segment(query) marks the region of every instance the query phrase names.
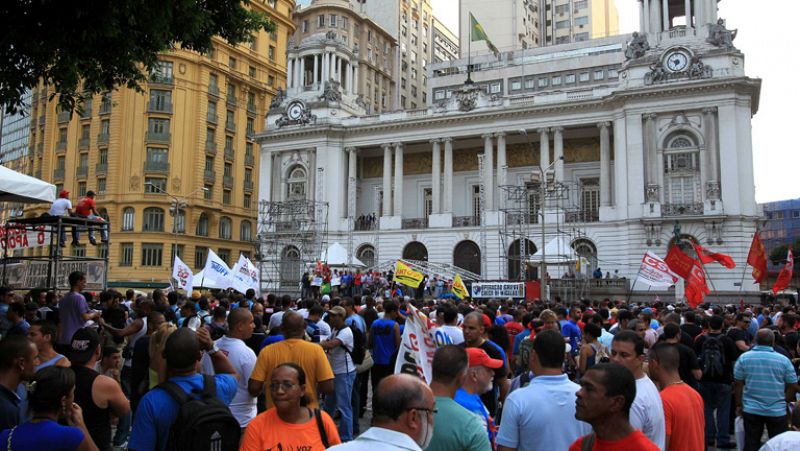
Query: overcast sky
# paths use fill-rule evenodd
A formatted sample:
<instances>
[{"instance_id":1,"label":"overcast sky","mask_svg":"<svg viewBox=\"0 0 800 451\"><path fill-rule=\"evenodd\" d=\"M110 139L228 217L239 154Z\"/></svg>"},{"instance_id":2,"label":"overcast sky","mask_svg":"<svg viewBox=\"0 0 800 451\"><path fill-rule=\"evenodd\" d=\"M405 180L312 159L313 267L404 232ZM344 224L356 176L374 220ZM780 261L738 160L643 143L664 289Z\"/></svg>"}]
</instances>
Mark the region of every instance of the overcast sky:
<instances>
[{"instance_id":1,"label":"overcast sky","mask_svg":"<svg viewBox=\"0 0 800 451\"><path fill-rule=\"evenodd\" d=\"M800 0L773 0L757 2L750 0L721 0L719 4L719 16L727 20L728 28L736 28L740 31L734 43L746 56L745 70L749 76L763 79L758 112L752 121L756 198L759 203L800 197L800 180L793 171L800 168L800 149L797 143L800 139L792 137L791 129L800 129L800 113L796 120L792 120L793 102L800 110L800 96L792 78L798 78L800 66L796 52L788 45L797 38L792 32L800 16ZM631 33L639 28L638 0L615 0L619 12L621 33ZM431 0L435 15L457 34L458 28L458 0ZM784 21L777 21L780 16L788 19Z\"/></svg>"}]
</instances>

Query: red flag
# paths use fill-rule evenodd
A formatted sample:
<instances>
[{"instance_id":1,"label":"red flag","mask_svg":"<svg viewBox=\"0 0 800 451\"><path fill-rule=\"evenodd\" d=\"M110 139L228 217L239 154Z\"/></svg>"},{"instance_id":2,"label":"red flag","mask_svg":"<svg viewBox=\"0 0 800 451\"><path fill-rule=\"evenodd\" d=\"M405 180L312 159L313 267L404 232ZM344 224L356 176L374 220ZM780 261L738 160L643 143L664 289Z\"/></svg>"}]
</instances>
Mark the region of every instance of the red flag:
<instances>
[{"instance_id":1,"label":"red flag","mask_svg":"<svg viewBox=\"0 0 800 451\"><path fill-rule=\"evenodd\" d=\"M755 232L747 258L747 263L753 267L752 275L756 283L761 283L767 273L767 259L764 246L760 240L759 234Z\"/></svg>"},{"instance_id":2,"label":"red flag","mask_svg":"<svg viewBox=\"0 0 800 451\"><path fill-rule=\"evenodd\" d=\"M783 269L781 270L773 287L773 295L777 295L778 291L780 291L788 287L790 281L791 281L793 270L793 255L791 249L788 252L787 259L786 263Z\"/></svg>"},{"instance_id":3,"label":"red flag","mask_svg":"<svg viewBox=\"0 0 800 451\"><path fill-rule=\"evenodd\" d=\"M692 308L696 307L701 303L702 303L705 296L710 293L710 291L706 283L705 276L700 261L693 260L693 265L686 281L687 282L685 292L686 297L688 302Z\"/></svg>"},{"instance_id":4,"label":"red flag","mask_svg":"<svg viewBox=\"0 0 800 451\"><path fill-rule=\"evenodd\" d=\"M683 253L678 246L674 245L673 244L664 260L668 267L676 274L685 279L689 279L689 276L695 263L695 260Z\"/></svg>"},{"instance_id":5,"label":"red flag","mask_svg":"<svg viewBox=\"0 0 800 451\"><path fill-rule=\"evenodd\" d=\"M734 260L729 256L725 254L712 252L710 249L705 248L698 244L694 244L694 247L699 259L702 264L707 264L715 261L719 263L723 266L729 269L732 269L736 267Z\"/></svg>"}]
</instances>

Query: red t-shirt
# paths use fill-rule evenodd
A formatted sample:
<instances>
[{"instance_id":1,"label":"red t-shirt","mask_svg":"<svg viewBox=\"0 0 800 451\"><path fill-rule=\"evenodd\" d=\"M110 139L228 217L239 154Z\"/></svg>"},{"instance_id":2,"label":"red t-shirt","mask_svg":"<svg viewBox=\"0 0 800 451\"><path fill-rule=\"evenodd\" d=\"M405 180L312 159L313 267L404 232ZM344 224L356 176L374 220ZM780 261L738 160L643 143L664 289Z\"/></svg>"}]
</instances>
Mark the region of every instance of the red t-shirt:
<instances>
[{"instance_id":1,"label":"red t-shirt","mask_svg":"<svg viewBox=\"0 0 800 451\"><path fill-rule=\"evenodd\" d=\"M596 436L592 447L592 451L628 451L632 450L641 451L659 451L659 448L648 439L641 431L637 429L632 433L622 439L614 441L603 440ZM582 451L582 446L584 437L581 437L570 446L569 451Z\"/></svg>"},{"instance_id":2,"label":"red t-shirt","mask_svg":"<svg viewBox=\"0 0 800 451\"><path fill-rule=\"evenodd\" d=\"M74 211L79 215L84 216L88 216L92 214L92 210L96 208L95 200L89 197L85 196L80 198L78 203Z\"/></svg>"},{"instance_id":3,"label":"red t-shirt","mask_svg":"<svg viewBox=\"0 0 800 451\"><path fill-rule=\"evenodd\" d=\"M686 384L675 384L664 388L660 393L664 407L665 425L666 434L669 438L668 450L685 451L701 451L705 448L704 421L704 406L702 398L696 391Z\"/></svg>"}]
</instances>

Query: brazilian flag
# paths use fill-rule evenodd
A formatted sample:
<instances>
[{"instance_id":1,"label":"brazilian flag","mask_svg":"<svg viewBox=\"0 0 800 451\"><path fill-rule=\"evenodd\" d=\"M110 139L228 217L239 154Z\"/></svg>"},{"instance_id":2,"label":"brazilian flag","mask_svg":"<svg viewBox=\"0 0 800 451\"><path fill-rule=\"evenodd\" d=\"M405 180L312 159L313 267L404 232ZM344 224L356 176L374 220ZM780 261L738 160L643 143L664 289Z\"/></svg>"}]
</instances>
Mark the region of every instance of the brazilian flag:
<instances>
[{"instance_id":1,"label":"brazilian flag","mask_svg":"<svg viewBox=\"0 0 800 451\"><path fill-rule=\"evenodd\" d=\"M470 21L471 25L470 34L470 40L474 42L477 41L485 41L487 46L495 55L499 57L499 51L493 44L490 40L483 28L475 18L470 11Z\"/></svg>"}]
</instances>

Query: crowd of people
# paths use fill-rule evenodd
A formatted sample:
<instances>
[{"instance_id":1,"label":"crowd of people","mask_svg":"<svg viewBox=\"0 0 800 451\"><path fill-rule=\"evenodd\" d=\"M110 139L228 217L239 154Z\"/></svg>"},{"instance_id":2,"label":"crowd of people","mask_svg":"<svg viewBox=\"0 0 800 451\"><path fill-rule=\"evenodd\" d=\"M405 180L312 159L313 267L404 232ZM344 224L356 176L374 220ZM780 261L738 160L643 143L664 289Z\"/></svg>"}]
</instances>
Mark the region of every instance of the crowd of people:
<instances>
[{"instance_id":1,"label":"crowd of people","mask_svg":"<svg viewBox=\"0 0 800 451\"><path fill-rule=\"evenodd\" d=\"M365 290L304 297L226 291L184 294L155 290L148 296L107 290L100 293L85 293L85 275L76 271L69 276L71 291L61 294L40 290L22 293L0 286L0 441L10 450L169 450L200 449L261 451L266 450L565 450L692 450L736 448L770 451L800 449L800 410L797 406L800 321L794 306L705 305L697 308L658 302L647 305L610 300L523 302L506 299L448 299ZM396 374L396 361L402 350L405 321L413 307L427 315L430 342L434 344L429 382L418 374ZM370 419L371 428L360 430L363 418Z\"/></svg>"}]
</instances>

